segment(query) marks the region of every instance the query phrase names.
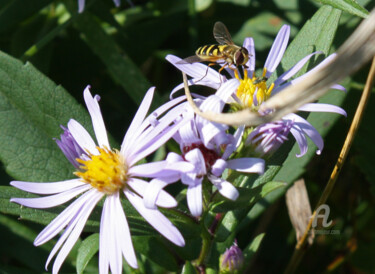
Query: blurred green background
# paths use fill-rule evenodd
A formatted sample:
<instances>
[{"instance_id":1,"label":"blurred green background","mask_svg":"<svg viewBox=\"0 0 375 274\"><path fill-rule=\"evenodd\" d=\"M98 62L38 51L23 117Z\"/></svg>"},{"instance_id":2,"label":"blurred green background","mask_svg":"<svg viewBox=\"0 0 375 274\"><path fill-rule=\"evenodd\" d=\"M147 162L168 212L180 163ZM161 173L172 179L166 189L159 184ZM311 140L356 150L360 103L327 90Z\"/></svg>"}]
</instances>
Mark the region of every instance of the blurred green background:
<instances>
[{"instance_id":1,"label":"blurred green background","mask_svg":"<svg viewBox=\"0 0 375 274\"><path fill-rule=\"evenodd\" d=\"M67 90L83 105L82 92L86 85L91 85L93 93L100 93L102 110L108 130L117 142L121 142L124 132L149 86L157 86L157 91L154 106L167 100L171 89L182 81L181 73L164 59L168 53L183 57L193 55L198 46L215 42L211 32L215 21L222 21L228 28L236 44L241 44L244 38L250 36L254 38L256 50L257 67L262 68L273 40L282 24L291 25L291 40L321 5L315 1L291 0L258 1L246 0L195 0L123 1L118 9L111 0L87 0L85 12L77 14L78 7L75 0L58 1L42 0L0 0L0 50L25 62L30 62L53 81ZM372 95L357 137L334 190L328 201L335 229L340 229L340 235L321 235L316 237L314 245L308 250L297 272L310 273L375 273L375 198L375 147L372 143L375 139L375 100ZM267 232L258 252L253 258L249 270L253 273L280 273L289 262L295 243L295 235L289 220L284 197L281 197L260 216L240 228L237 239L240 247L245 247L249 241L261 232ZM326 138L323 155L313 157L304 175L312 206L317 202L333 168L346 135L367 76L368 64L344 83L348 91L343 107L348 111L348 119L340 118ZM44 273L44 264L52 245L51 243L37 248L32 245L32 241L43 226L27 222L19 223L18 231L11 231L6 224L18 221L14 216L0 215L0 273ZM362 18L343 11L331 51L335 51L352 32ZM64 267L62 272L74 272L74 252ZM0 185L8 186L11 178L1 169ZM359 3L369 10L375 7L375 1L361 0Z\"/></svg>"}]
</instances>

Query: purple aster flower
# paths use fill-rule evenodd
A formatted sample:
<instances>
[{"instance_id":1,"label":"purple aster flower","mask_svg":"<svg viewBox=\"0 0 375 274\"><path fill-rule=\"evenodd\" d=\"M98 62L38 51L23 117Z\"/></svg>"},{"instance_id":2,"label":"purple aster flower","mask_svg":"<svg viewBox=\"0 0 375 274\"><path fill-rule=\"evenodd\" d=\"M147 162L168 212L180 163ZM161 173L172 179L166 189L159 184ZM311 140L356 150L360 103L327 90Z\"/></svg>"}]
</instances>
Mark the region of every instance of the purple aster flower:
<instances>
[{"instance_id":1,"label":"purple aster flower","mask_svg":"<svg viewBox=\"0 0 375 274\"><path fill-rule=\"evenodd\" d=\"M197 116L191 120L180 128L173 138L179 143L182 155L174 153L169 153L166 160L169 163L165 169L177 171L174 175L180 179L182 183L188 186L187 193L187 203L190 211L193 216L200 216L202 212L202 184L206 178L216 187L220 194L229 199L236 200L239 194L237 190L232 184L221 177L225 169L231 169L242 172L251 173L263 173L265 164L263 159L255 158L248 158L228 159L238 146L241 140L243 128L238 129L234 135L226 133L227 126L220 124L212 123ZM168 184L164 179L159 178L151 181L144 199L146 206L152 208L155 203L155 198L160 190ZM221 112L224 105L223 101L217 96L211 96L201 103L200 108L205 111ZM193 115L195 115L188 104L186 109Z\"/></svg>"},{"instance_id":2,"label":"purple aster flower","mask_svg":"<svg viewBox=\"0 0 375 274\"><path fill-rule=\"evenodd\" d=\"M235 110L238 109L248 108L254 111L258 111L259 107L262 103L288 86L304 80L312 72L321 68L333 58L335 54L329 56L313 69L301 76L289 81L310 59L314 55L322 53L318 51L308 55L302 59L296 64L277 78L274 82L267 84L267 81L276 69L282 59L288 43L290 30L289 25L284 25L280 30L272 46L265 63L262 75L256 78L255 71L255 51L254 42L251 37L246 38L243 45L248 51L250 56L242 79L237 70L227 69L228 74L233 78L228 79L213 69L201 63L178 63L181 59L173 55L169 55L165 58L180 70L192 77L189 81L189 85L202 85L217 89L216 96L220 97L225 103L230 103ZM310 138L318 148L317 153L319 154L323 148L323 142L322 138L315 128L303 118L295 114L284 116L282 120L271 125L261 125L251 137L257 136L256 144L268 146L271 145L279 146L282 141L286 139L286 133L290 131L296 140L300 148L300 152L297 156L303 156L307 150L307 143L306 136ZM341 108L330 104L314 103L310 103L299 108L299 111L315 112L331 112L340 114L346 116L346 112ZM182 83L172 90L171 96L178 90L184 87ZM333 85L332 88L346 91L344 87L340 85ZM273 150L267 147L257 149L265 152ZM274 138L276 131L281 134L278 138ZM254 143L250 139L247 143ZM285 126L285 130L279 128ZM264 137L264 141L259 140ZM206 77L203 76L207 73Z\"/></svg>"},{"instance_id":3,"label":"purple aster flower","mask_svg":"<svg viewBox=\"0 0 375 274\"><path fill-rule=\"evenodd\" d=\"M162 114L175 105L181 102L183 98L175 99L160 107L147 117L147 113L151 104L154 88L148 90L123 140L120 151L111 149L98 102L99 96L92 97L88 86L84 92L84 97L92 122L97 142L95 142L81 124L71 119L57 143L69 160L78 170L74 173L78 178L64 181L44 183L12 181L11 185L25 191L47 196L36 198L12 198L11 201L32 208L49 208L61 205L72 199L76 199L46 227L37 237L33 243L37 246L43 244L51 239L64 230L49 256L46 263L46 267L57 253L52 272L57 273L82 231L86 222L97 203L103 198L105 199L103 207L100 225L99 256L99 273L108 273L109 268L112 273L122 273L122 256L132 268L137 268L137 261L131 239L130 231L120 199L121 191L145 220L166 238L178 246L185 246L184 238L174 225L156 208L146 208L142 200L149 183L141 178L157 178L168 163L164 161L148 163L136 165L139 161L155 151L176 133L178 128L188 120L174 121L180 113L178 108L174 108L160 118ZM155 202L157 206L168 208L174 207L178 204L175 199L164 191L160 192Z\"/></svg>"},{"instance_id":4,"label":"purple aster flower","mask_svg":"<svg viewBox=\"0 0 375 274\"><path fill-rule=\"evenodd\" d=\"M242 252L240 248L238 246L236 241L229 249L226 249L225 253L221 255L219 260L220 262L220 273L234 273L242 268L244 260L244 257Z\"/></svg>"}]
</instances>

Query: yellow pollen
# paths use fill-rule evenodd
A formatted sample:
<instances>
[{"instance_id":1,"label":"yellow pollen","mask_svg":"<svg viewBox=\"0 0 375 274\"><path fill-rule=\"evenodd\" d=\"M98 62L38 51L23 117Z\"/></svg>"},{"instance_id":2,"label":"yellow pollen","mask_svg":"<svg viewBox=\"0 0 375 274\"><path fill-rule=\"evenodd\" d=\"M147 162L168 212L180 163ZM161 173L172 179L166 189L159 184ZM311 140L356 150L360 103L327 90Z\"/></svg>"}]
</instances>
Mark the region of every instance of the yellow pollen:
<instances>
[{"instance_id":1,"label":"yellow pollen","mask_svg":"<svg viewBox=\"0 0 375 274\"><path fill-rule=\"evenodd\" d=\"M100 155L95 155L89 154L90 160L83 160L78 158L77 160L81 165L80 170L75 172L74 174L82 179L85 183L91 184L91 186L106 194L112 194L125 186L127 179L127 167L123 158L117 150L113 151L106 148L97 147Z\"/></svg>"},{"instance_id":2,"label":"yellow pollen","mask_svg":"<svg viewBox=\"0 0 375 274\"><path fill-rule=\"evenodd\" d=\"M238 89L236 94L242 104L241 108L246 108L257 109L257 107L269 98L271 94L272 90L274 86L274 83L271 84L269 88L267 88L265 77L267 70L264 68L262 78L258 78L253 75L252 78L248 78L247 70L244 70L244 75L243 79L241 79L236 69L235 76L240 82ZM256 92L256 104L254 104L254 95Z\"/></svg>"}]
</instances>

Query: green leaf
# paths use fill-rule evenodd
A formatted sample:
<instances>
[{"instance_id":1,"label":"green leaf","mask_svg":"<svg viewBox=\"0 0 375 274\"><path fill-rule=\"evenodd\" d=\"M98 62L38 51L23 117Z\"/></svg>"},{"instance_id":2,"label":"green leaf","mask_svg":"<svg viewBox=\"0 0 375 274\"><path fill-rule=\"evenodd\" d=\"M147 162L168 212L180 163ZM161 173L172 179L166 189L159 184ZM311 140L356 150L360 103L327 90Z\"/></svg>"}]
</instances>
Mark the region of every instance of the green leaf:
<instances>
[{"instance_id":1,"label":"green leaf","mask_svg":"<svg viewBox=\"0 0 375 274\"><path fill-rule=\"evenodd\" d=\"M260 233L262 234L257 235L252 241L243 251L244 258L244 262L243 269L247 269L246 268L251 262L251 260L252 258L259 248L262 241L265 235L265 233Z\"/></svg>"},{"instance_id":2,"label":"green leaf","mask_svg":"<svg viewBox=\"0 0 375 274\"><path fill-rule=\"evenodd\" d=\"M125 53L121 51L121 49L110 35L106 33L100 25L90 13L87 11L79 15L73 25L81 32L83 40L87 43L88 47L95 53L106 66L110 75L115 82L124 88L127 93L132 100L139 105L143 98L145 93L151 86L147 79L143 76L141 71ZM153 100L154 105L160 105L162 102L161 98L155 92ZM71 13L75 14L76 10L68 6Z\"/></svg>"},{"instance_id":3,"label":"green leaf","mask_svg":"<svg viewBox=\"0 0 375 274\"><path fill-rule=\"evenodd\" d=\"M91 235L84 240L82 242L79 248L78 248L76 264L77 273L82 274L85 269L87 265L93 256L98 252L99 248L99 235L100 234L96 233Z\"/></svg>"},{"instance_id":4,"label":"green leaf","mask_svg":"<svg viewBox=\"0 0 375 274\"><path fill-rule=\"evenodd\" d=\"M196 274L198 273L195 268L191 263L190 261L186 261L186 262L183 267L181 274Z\"/></svg>"},{"instance_id":5,"label":"green leaf","mask_svg":"<svg viewBox=\"0 0 375 274\"><path fill-rule=\"evenodd\" d=\"M176 259L166 247L160 240L154 237L144 236L133 236L132 239L134 246L135 250L140 253L144 255L149 259L161 266L170 271L178 271L178 265Z\"/></svg>"},{"instance_id":6,"label":"green leaf","mask_svg":"<svg viewBox=\"0 0 375 274\"><path fill-rule=\"evenodd\" d=\"M24 64L0 51L0 125L1 129L0 134L0 158L4 164L7 172L17 180L38 181L58 181L72 177L73 168L55 143L53 138L58 137L62 132L60 125L66 125L70 118L76 118L85 128L92 132L91 122L87 112L62 87L58 86L38 71L29 63Z\"/></svg>"},{"instance_id":7,"label":"green leaf","mask_svg":"<svg viewBox=\"0 0 375 274\"><path fill-rule=\"evenodd\" d=\"M316 2L331 6L333 7L349 13L363 18L367 18L369 12L356 1L354 0L315 0Z\"/></svg>"},{"instance_id":8,"label":"green leaf","mask_svg":"<svg viewBox=\"0 0 375 274\"><path fill-rule=\"evenodd\" d=\"M239 192L239 196L236 201L227 200L221 201L213 205L211 210L215 213L225 212L229 210L232 210L248 206L255 203L268 194L274 190L279 188L285 186L285 183L281 182L275 182L271 181L264 184L251 189L245 188L237 188Z\"/></svg>"}]
</instances>

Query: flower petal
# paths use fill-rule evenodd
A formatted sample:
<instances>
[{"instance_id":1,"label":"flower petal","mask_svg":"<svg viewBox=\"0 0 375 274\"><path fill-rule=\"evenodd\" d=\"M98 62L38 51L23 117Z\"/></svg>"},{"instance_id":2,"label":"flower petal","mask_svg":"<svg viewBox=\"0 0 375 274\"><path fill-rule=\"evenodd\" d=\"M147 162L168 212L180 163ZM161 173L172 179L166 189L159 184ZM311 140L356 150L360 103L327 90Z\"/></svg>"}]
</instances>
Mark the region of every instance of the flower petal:
<instances>
[{"instance_id":1,"label":"flower petal","mask_svg":"<svg viewBox=\"0 0 375 274\"><path fill-rule=\"evenodd\" d=\"M80 13L82 13L84 9L85 5L85 0L78 0L78 8L79 6L78 11Z\"/></svg>"},{"instance_id":2,"label":"flower petal","mask_svg":"<svg viewBox=\"0 0 375 274\"><path fill-rule=\"evenodd\" d=\"M140 135L135 133L143 122L146 116L152 102L153 94L154 96L155 87L151 87L146 93L133 119L124 137L121 147L121 152L122 152L126 149L127 145L129 145L133 142L129 141L132 139L133 140L135 139Z\"/></svg>"},{"instance_id":3,"label":"flower petal","mask_svg":"<svg viewBox=\"0 0 375 274\"><path fill-rule=\"evenodd\" d=\"M287 71L285 72L281 75L275 80L274 85L275 88L279 86L281 84L295 75L310 59L310 58L316 54L321 54L324 52L318 51L316 52L314 52L308 55L302 59L300 61Z\"/></svg>"},{"instance_id":4,"label":"flower petal","mask_svg":"<svg viewBox=\"0 0 375 274\"><path fill-rule=\"evenodd\" d=\"M135 194L125 189L124 193L130 202L148 223L153 227L161 234L166 238L175 244L179 246L184 246L185 242L183 237L176 227L161 213L156 209L149 209L145 207L141 198Z\"/></svg>"},{"instance_id":5,"label":"flower petal","mask_svg":"<svg viewBox=\"0 0 375 274\"><path fill-rule=\"evenodd\" d=\"M95 190L88 193L90 197L81 207L78 212L75 212L73 219L69 223L63 234L61 236L52 250L47 260L46 264L46 268L51 260L60 248L59 253L56 258L54 263L52 273L58 273L59 269L73 247L81 233L88 218L96 204L98 203L103 194Z\"/></svg>"},{"instance_id":6,"label":"flower petal","mask_svg":"<svg viewBox=\"0 0 375 274\"><path fill-rule=\"evenodd\" d=\"M153 177L153 175L158 174L168 165L167 161L158 161L156 162L152 162L143 164L135 165L137 166L132 166L129 170L129 175L133 176L142 177Z\"/></svg>"},{"instance_id":7,"label":"flower petal","mask_svg":"<svg viewBox=\"0 0 375 274\"><path fill-rule=\"evenodd\" d=\"M129 186L137 193L146 200L147 199L153 199L153 204L161 207L170 208L177 206L176 200L167 192L161 189L169 183L169 182L154 179L149 183L139 179L133 178L128 181ZM148 193L154 188L159 193ZM164 186L159 188L158 183ZM151 201L144 202L150 205ZM153 208L153 206L145 206L149 208ZM156 182L156 186L154 186L155 180ZM156 197L152 196L156 194Z\"/></svg>"},{"instance_id":8,"label":"flower petal","mask_svg":"<svg viewBox=\"0 0 375 274\"><path fill-rule=\"evenodd\" d=\"M143 199L145 207L151 209L156 209L156 202L159 196L160 191L166 186L168 185L167 183L161 180L157 179L153 179L148 185L148 186L143 196ZM177 206L177 202L171 195L170 197L172 198L172 202L169 207L173 207ZM167 206L169 206L168 202L167 201Z\"/></svg>"},{"instance_id":9,"label":"flower petal","mask_svg":"<svg viewBox=\"0 0 375 274\"><path fill-rule=\"evenodd\" d=\"M94 155L98 155L98 150L97 150L95 142L93 140L90 135L82 125L73 119L71 119L68 123L68 128L73 137L81 148L86 151Z\"/></svg>"},{"instance_id":10,"label":"flower petal","mask_svg":"<svg viewBox=\"0 0 375 274\"><path fill-rule=\"evenodd\" d=\"M84 91L84 99L90 115L95 133L97 141L100 147L103 147L110 148L109 144L106 130L101 112L97 99L92 97L91 93L90 92L90 85L89 87L88 85Z\"/></svg>"},{"instance_id":11,"label":"flower petal","mask_svg":"<svg viewBox=\"0 0 375 274\"><path fill-rule=\"evenodd\" d=\"M227 168L228 168L242 172L251 173L257 173L262 174L264 171L265 166L265 162L263 159L257 158L237 158L239 159L235 159L229 160L227 162Z\"/></svg>"},{"instance_id":12,"label":"flower petal","mask_svg":"<svg viewBox=\"0 0 375 274\"><path fill-rule=\"evenodd\" d=\"M322 103L309 103L304 105L298 109L299 111L318 112L328 112L337 113L347 117L347 114L345 110L340 107L334 105Z\"/></svg>"},{"instance_id":13,"label":"flower petal","mask_svg":"<svg viewBox=\"0 0 375 274\"><path fill-rule=\"evenodd\" d=\"M220 194L229 199L234 201L235 200L238 198L239 194L238 190L229 182L222 179L214 176L210 176L209 179L215 186L218 190L219 190Z\"/></svg>"},{"instance_id":14,"label":"flower petal","mask_svg":"<svg viewBox=\"0 0 375 274\"><path fill-rule=\"evenodd\" d=\"M246 37L244 41L243 46L244 47L248 50L249 55L249 59L246 65L248 68L248 72L251 78L255 71L255 63L256 59L254 42L253 38L249 37Z\"/></svg>"},{"instance_id":15,"label":"flower petal","mask_svg":"<svg viewBox=\"0 0 375 274\"><path fill-rule=\"evenodd\" d=\"M68 180L59 182L35 182L13 181L9 184L17 188L31 193L42 194L54 194L66 191L86 184L86 183L82 181L79 179L70 179L72 180Z\"/></svg>"},{"instance_id":16,"label":"flower petal","mask_svg":"<svg viewBox=\"0 0 375 274\"><path fill-rule=\"evenodd\" d=\"M289 38L290 32L290 27L287 25L283 25L281 29L279 31L274 41L266 61L264 66L267 70L265 77L266 76L268 79L275 70L279 64L283 56L287 46Z\"/></svg>"},{"instance_id":17,"label":"flower petal","mask_svg":"<svg viewBox=\"0 0 375 274\"><path fill-rule=\"evenodd\" d=\"M68 201L85 191L91 188L92 188L90 184L86 184L82 186L81 186L53 195L45 197L35 198L13 198L9 201L13 202L32 208L49 208L57 206L63 204Z\"/></svg>"},{"instance_id":18,"label":"flower petal","mask_svg":"<svg viewBox=\"0 0 375 274\"><path fill-rule=\"evenodd\" d=\"M201 215L202 211L202 185L203 184L199 183L195 185L190 185L188 186L187 195L187 203L190 211L193 216L197 217Z\"/></svg>"}]
</instances>

